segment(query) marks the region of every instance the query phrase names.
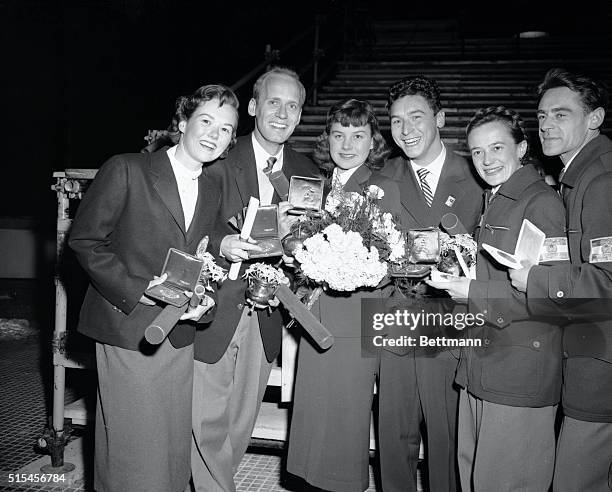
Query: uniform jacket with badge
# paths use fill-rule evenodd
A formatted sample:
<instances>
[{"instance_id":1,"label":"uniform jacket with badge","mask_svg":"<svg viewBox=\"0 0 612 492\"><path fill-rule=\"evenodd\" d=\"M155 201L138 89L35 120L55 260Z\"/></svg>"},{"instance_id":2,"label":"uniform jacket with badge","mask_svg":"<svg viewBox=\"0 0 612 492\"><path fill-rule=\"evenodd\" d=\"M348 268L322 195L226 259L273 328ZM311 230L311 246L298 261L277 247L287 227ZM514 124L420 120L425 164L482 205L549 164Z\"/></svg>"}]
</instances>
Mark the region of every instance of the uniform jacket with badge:
<instances>
[{"instance_id":1,"label":"uniform jacket with badge","mask_svg":"<svg viewBox=\"0 0 612 492\"><path fill-rule=\"evenodd\" d=\"M482 209L482 201L483 189L480 181L474 173L469 163L462 157L456 154L451 147L446 146L446 156L431 207L427 205L417 177L408 159L401 157L390 159L382 170L381 174L397 181L400 189L402 226L406 229L415 229L435 227L440 227L441 218L447 213L454 213L469 232L473 232L478 222ZM418 349L428 356L433 357L441 356L448 357L452 353L448 350L435 347ZM415 350L408 347L385 347L385 349L401 355ZM435 337L436 335L445 336L445 333L433 333L428 327L427 335ZM407 335L405 329L399 328L397 335ZM439 296L445 295L438 292ZM455 331L451 326L450 331Z\"/></svg>"},{"instance_id":2,"label":"uniform jacket with badge","mask_svg":"<svg viewBox=\"0 0 612 492\"><path fill-rule=\"evenodd\" d=\"M148 306L138 302L153 277L160 274L169 248L176 248L194 255L199 240L213 231L215 215L221 200L220 184L217 179L208 175L205 167L199 179L198 200L189 230L185 231L185 221L175 177L165 149L154 153L126 154L114 156L102 165L80 204L69 234L68 242L91 281L81 309L78 330L99 342L133 350L142 349L144 330L162 310L162 305ZM176 348L193 343L195 323L187 321L178 323L168 337ZM211 320L208 314L201 322Z\"/></svg>"},{"instance_id":3,"label":"uniform jacket with badge","mask_svg":"<svg viewBox=\"0 0 612 492\"><path fill-rule=\"evenodd\" d=\"M565 414L579 420L599 422L612 422L612 325L610 303L612 296L612 254L607 251L612 245L612 143L608 137L600 135L588 143L576 156L561 180L563 201L566 208L566 225L570 264L550 267L538 266L531 269L528 280L527 292L530 299L550 299L569 319L564 331L563 346L566 357L564 369L563 404Z\"/></svg>"},{"instance_id":4,"label":"uniform jacket with badge","mask_svg":"<svg viewBox=\"0 0 612 492\"><path fill-rule=\"evenodd\" d=\"M258 178L251 134L237 138L237 144L229 153L227 158L215 164L211 169L221 180L222 200L217 217L214 236L209 247L213 254L218 254L221 240L227 235L239 233L228 220L242 212L243 208L247 207L251 196L259 198ZM219 298L217 314L211 324L197 331L194 345L195 359L207 363L215 363L220 359L231 341L244 307L246 283L241 277L250 262L243 262L238 278L234 281L228 279L221 284L218 291ZM282 332L282 321L281 310L276 309L271 312L258 310L260 330L266 356L269 362L273 361L280 351ZM318 168L309 158L293 150L285 143L283 151L283 172L289 180L293 175L314 177L319 175ZM219 257L217 263L229 269L230 263ZM279 196L274 192L273 203L279 203ZM281 257L275 257L273 261L278 261Z\"/></svg>"},{"instance_id":5,"label":"uniform jacket with badge","mask_svg":"<svg viewBox=\"0 0 612 492\"><path fill-rule=\"evenodd\" d=\"M466 329L466 338L482 340L482 346L463 348L456 379L458 383L478 398L498 404L526 407L539 407L557 404L560 398L562 351L561 347L562 329L549 319L534 319L528 311L525 295L511 286L506 267L497 263L481 246L485 243L507 252L514 252L523 220L527 219L545 233L547 238L562 238L564 234L564 210L560 197L541 177L532 165L525 165L517 170L499 189L486 208L477 231L478 245L475 280L470 282L469 301L471 313L485 315L486 323L482 326L474 326Z\"/></svg>"}]
</instances>

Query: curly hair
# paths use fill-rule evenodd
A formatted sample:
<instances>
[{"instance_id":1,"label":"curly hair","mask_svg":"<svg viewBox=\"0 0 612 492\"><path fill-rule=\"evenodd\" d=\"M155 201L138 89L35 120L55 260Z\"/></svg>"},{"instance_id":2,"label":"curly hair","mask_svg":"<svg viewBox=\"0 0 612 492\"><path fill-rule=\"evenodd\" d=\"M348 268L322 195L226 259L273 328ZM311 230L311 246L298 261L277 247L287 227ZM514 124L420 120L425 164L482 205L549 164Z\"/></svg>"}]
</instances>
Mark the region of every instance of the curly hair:
<instances>
[{"instance_id":1,"label":"curly hair","mask_svg":"<svg viewBox=\"0 0 612 492\"><path fill-rule=\"evenodd\" d=\"M466 128L466 138L476 128L491 122L499 122L506 125L515 143L518 144L524 140L527 144L527 148L525 154L521 159L522 164L526 163L529 159L529 140L528 135L524 127L524 123L518 112L503 106L491 106L484 108L480 108L471 118Z\"/></svg>"},{"instance_id":2,"label":"curly hair","mask_svg":"<svg viewBox=\"0 0 612 492\"><path fill-rule=\"evenodd\" d=\"M393 103L397 100L408 95L419 95L426 99L431 109L436 115L442 108L439 88L436 81L424 76L418 75L405 77L395 83L389 87L387 101L387 109L390 109Z\"/></svg>"},{"instance_id":3,"label":"curly hair","mask_svg":"<svg viewBox=\"0 0 612 492\"><path fill-rule=\"evenodd\" d=\"M373 108L369 102L355 99L346 99L331 106L327 114L325 130L317 139L313 155L313 159L327 178L331 177L335 164L331 159L329 141L330 130L334 123L339 123L344 127L352 126L359 127L369 125L373 141L373 147L370 151L364 164L375 171L382 168L385 160L390 152L385 140L381 133Z\"/></svg>"},{"instance_id":4,"label":"curly hair","mask_svg":"<svg viewBox=\"0 0 612 492\"><path fill-rule=\"evenodd\" d=\"M220 107L226 104L234 108L238 118L239 100L233 91L227 86L220 84L208 84L197 89L192 95L178 97L175 104L175 113L171 125L172 132L178 132L178 126L180 121L187 121L193 114L200 105L208 101L217 99ZM220 157L221 159L227 157L229 150L236 144L236 128L234 128L230 144Z\"/></svg>"},{"instance_id":5,"label":"curly hair","mask_svg":"<svg viewBox=\"0 0 612 492\"><path fill-rule=\"evenodd\" d=\"M600 107L606 109L609 102L609 95L607 87L601 82L592 79L581 74L570 73L566 70L559 68L552 68L547 72L543 81L538 85L537 92L538 99L541 99L544 94L547 90L559 87L566 87L572 91L578 93L583 107L586 114Z\"/></svg>"}]
</instances>

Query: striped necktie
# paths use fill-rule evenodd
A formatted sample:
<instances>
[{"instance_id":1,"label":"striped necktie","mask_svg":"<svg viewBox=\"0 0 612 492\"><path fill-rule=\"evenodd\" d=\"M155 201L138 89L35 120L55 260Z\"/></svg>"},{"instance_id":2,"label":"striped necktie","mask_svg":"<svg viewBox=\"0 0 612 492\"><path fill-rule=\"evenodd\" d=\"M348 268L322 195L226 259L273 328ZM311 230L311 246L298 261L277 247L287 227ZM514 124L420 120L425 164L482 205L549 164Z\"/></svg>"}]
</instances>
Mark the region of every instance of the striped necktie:
<instances>
[{"instance_id":1,"label":"striped necktie","mask_svg":"<svg viewBox=\"0 0 612 492\"><path fill-rule=\"evenodd\" d=\"M426 201L428 206L431 207L433 200L433 194L431 189L426 179L426 178L430 173L426 168L420 168L416 171L420 182L420 186L423 192Z\"/></svg>"}]
</instances>

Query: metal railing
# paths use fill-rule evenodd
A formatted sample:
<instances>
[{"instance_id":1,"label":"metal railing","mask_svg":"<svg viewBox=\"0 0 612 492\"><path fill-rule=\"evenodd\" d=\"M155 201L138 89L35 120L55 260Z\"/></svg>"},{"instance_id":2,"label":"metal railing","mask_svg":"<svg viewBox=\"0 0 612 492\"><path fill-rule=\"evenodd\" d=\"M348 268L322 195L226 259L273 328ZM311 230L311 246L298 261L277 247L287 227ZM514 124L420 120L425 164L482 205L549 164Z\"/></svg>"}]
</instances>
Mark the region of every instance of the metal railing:
<instances>
[{"instance_id":1,"label":"metal railing","mask_svg":"<svg viewBox=\"0 0 612 492\"><path fill-rule=\"evenodd\" d=\"M296 71L307 89L307 102L313 105L317 103L318 91L321 85L332 73L338 61L347 48L346 39L342 34L344 30L337 29L337 25L345 25L344 13L333 12L325 14L316 14L313 24L295 36L279 49L274 48L272 44L267 44L263 53L263 60L230 86L235 91L242 89L248 83L254 80L272 65L286 65L296 67ZM284 64L285 59L291 61ZM309 50L308 45L312 46Z\"/></svg>"}]
</instances>

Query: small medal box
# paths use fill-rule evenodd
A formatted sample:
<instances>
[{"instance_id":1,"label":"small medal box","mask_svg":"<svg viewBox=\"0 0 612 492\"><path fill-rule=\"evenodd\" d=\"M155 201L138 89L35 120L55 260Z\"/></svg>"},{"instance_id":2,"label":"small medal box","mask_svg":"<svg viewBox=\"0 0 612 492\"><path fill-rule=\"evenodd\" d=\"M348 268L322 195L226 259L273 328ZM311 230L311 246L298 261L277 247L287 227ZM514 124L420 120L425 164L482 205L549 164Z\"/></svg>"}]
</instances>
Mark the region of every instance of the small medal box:
<instances>
[{"instance_id":1,"label":"small medal box","mask_svg":"<svg viewBox=\"0 0 612 492\"><path fill-rule=\"evenodd\" d=\"M259 207L254 221L250 236L253 239L257 241L257 245L264 250L260 252L249 252L249 259L270 257L275 256L282 256L283 250L279 235L278 212L278 206L274 204Z\"/></svg>"},{"instance_id":2,"label":"small medal box","mask_svg":"<svg viewBox=\"0 0 612 492\"><path fill-rule=\"evenodd\" d=\"M302 214L308 211L318 211L322 209L323 193L323 180L319 178L296 176L292 176L290 180L288 199L289 203L293 206L289 213L294 214Z\"/></svg>"},{"instance_id":3,"label":"small medal box","mask_svg":"<svg viewBox=\"0 0 612 492\"><path fill-rule=\"evenodd\" d=\"M437 228L428 228L424 229L414 229L408 230L408 246L410 247L409 262L418 264L427 263L437 263L440 259L440 230Z\"/></svg>"},{"instance_id":4,"label":"small medal box","mask_svg":"<svg viewBox=\"0 0 612 492\"><path fill-rule=\"evenodd\" d=\"M189 297L184 294L185 291L193 291L199 279L204 261L194 256L174 248L169 248L164 264L161 275L167 274L167 280L161 284L152 287L146 290L146 295L172 305L180 307L189 301Z\"/></svg>"}]
</instances>

